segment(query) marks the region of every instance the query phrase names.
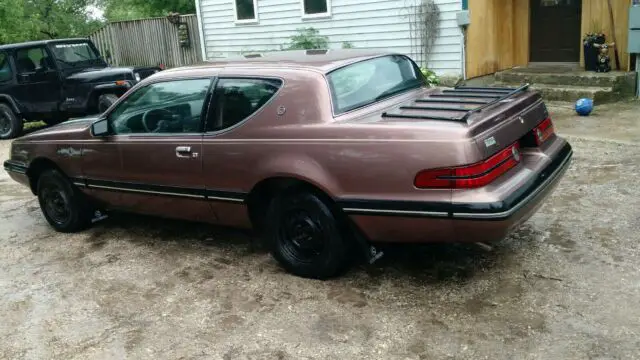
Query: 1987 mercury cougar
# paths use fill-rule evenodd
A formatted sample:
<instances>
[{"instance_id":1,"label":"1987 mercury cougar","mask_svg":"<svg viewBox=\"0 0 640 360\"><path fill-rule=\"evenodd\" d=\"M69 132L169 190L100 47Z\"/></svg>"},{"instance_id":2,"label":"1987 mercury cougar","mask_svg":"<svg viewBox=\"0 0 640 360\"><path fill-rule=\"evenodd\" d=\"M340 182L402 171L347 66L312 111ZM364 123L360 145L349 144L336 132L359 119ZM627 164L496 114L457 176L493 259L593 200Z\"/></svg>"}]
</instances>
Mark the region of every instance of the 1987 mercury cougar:
<instances>
[{"instance_id":1,"label":"1987 mercury cougar","mask_svg":"<svg viewBox=\"0 0 640 360\"><path fill-rule=\"evenodd\" d=\"M524 86L513 88L483 87L429 88L417 65L403 54L350 50L283 51L158 72L136 85L99 117L71 121L24 136L12 143L10 159L3 164L13 179L30 187L37 197L46 220L59 232L81 231L111 209L255 229L263 233L275 258L290 272L299 276L324 279L338 275L348 265L352 249L361 249L371 260L376 257L376 242L487 242L499 240L531 216L557 185L573 157L571 146L556 133L540 94Z\"/></svg>"}]
</instances>

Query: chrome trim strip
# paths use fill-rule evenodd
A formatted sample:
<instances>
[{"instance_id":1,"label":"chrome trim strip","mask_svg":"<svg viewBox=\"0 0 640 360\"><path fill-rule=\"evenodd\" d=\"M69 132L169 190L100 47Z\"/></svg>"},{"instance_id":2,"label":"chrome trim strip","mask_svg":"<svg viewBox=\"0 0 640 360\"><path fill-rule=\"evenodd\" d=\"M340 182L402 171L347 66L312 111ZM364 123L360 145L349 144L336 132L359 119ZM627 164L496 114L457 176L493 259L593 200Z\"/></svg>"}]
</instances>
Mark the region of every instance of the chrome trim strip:
<instances>
[{"instance_id":1,"label":"chrome trim strip","mask_svg":"<svg viewBox=\"0 0 640 360\"><path fill-rule=\"evenodd\" d=\"M399 210L388 210L376 209L354 208L345 208L342 210L348 213L357 212L376 214L382 214L386 215L390 214L405 215L414 215L438 217L448 217L450 213L444 212L437 212L421 211Z\"/></svg>"},{"instance_id":2,"label":"chrome trim strip","mask_svg":"<svg viewBox=\"0 0 640 360\"><path fill-rule=\"evenodd\" d=\"M186 197L192 198L205 199L205 195L186 194L182 193L164 192L157 191L145 190L126 188L115 187L99 185L93 185L91 184L87 187L91 188L122 191L125 192L130 192L150 194L163 195L175 196Z\"/></svg>"},{"instance_id":3,"label":"chrome trim strip","mask_svg":"<svg viewBox=\"0 0 640 360\"><path fill-rule=\"evenodd\" d=\"M26 166L14 162L8 161L4 163L3 167L6 172L12 172L20 174L26 174L27 170Z\"/></svg>"},{"instance_id":4,"label":"chrome trim strip","mask_svg":"<svg viewBox=\"0 0 640 360\"><path fill-rule=\"evenodd\" d=\"M534 198L537 196L548 187L549 183L557 179L560 174L565 172L568 168L568 164L571 160L573 154L572 150L566 157L558 168L534 191L516 205L510 209L499 213L453 213L453 218L478 219L507 218L527 204Z\"/></svg>"},{"instance_id":5,"label":"chrome trim strip","mask_svg":"<svg viewBox=\"0 0 640 360\"><path fill-rule=\"evenodd\" d=\"M225 201L239 203L243 203L244 201L244 199L232 198L221 197L215 196L205 196L206 199L209 200Z\"/></svg>"}]
</instances>

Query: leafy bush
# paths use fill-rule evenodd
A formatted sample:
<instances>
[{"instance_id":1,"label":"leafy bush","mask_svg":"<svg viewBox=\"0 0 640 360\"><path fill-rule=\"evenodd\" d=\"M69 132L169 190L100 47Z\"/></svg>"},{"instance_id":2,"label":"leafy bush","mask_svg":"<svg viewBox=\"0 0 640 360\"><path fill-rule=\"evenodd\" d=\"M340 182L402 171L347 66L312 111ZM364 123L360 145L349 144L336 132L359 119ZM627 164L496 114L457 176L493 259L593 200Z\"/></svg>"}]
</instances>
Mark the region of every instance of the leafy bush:
<instances>
[{"instance_id":1,"label":"leafy bush","mask_svg":"<svg viewBox=\"0 0 640 360\"><path fill-rule=\"evenodd\" d=\"M291 42L288 48L292 50L311 49L328 49L328 37L319 35L319 31L312 27L308 28L301 28L297 29L298 33L295 35L291 36Z\"/></svg>"},{"instance_id":2,"label":"leafy bush","mask_svg":"<svg viewBox=\"0 0 640 360\"><path fill-rule=\"evenodd\" d=\"M436 73L433 71L425 68L421 68L421 71L427 80L428 85L433 86L440 84L440 80Z\"/></svg>"},{"instance_id":3,"label":"leafy bush","mask_svg":"<svg viewBox=\"0 0 640 360\"><path fill-rule=\"evenodd\" d=\"M352 43L347 41L348 42L343 42L342 44L342 48L345 49L349 49L354 48L353 44Z\"/></svg>"}]
</instances>

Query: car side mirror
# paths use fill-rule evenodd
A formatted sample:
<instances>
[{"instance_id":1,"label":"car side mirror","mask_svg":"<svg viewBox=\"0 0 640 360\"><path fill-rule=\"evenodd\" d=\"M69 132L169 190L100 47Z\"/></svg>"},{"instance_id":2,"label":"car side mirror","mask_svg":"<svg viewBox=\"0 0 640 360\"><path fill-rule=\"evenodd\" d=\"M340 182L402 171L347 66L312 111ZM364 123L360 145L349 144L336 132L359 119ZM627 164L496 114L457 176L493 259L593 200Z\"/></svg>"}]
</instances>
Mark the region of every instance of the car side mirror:
<instances>
[{"instance_id":1,"label":"car side mirror","mask_svg":"<svg viewBox=\"0 0 640 360\"><path fill-rule=\"evenodd\" d=\"M93 123L92 122L91 128L91 132L92 136L97 137L99 137L109 135L109 131L108 120L105 118L100 118L100 119Z\"/></svg>"}]
</instances>

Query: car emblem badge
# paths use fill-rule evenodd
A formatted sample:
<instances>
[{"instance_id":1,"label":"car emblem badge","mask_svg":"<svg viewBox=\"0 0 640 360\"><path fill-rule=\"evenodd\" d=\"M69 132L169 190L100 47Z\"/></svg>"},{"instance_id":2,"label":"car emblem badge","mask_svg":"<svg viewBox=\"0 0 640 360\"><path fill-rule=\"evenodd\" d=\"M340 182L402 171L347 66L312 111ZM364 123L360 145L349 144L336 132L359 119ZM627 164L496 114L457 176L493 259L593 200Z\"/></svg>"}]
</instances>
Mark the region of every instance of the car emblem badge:
<instances>
[{"instance_id":1,"label":"car emblem badge","mask_svg":"<svg viewBox=\"0 0 640 360\"><path fill-rule=\"evenodd\" d=\"M493 136L484 140L485 146L488 148L496 144L496 141L494 137Z\"/></svg>"},{"instance_id":2,"label":"car emblem badge","mask_svg":"<svg viewBox=\"0 0 640 360\"><path fill-rule=\"evenodd\" d=\"M277 115L282 116L280 115L284 115L286 111L286 108L282 105L277 108Z\"/></svg>"},{"instance_id":3,"label":"car emblem badge","mask_svg":"<svg viewBox=\"0 0 640 360\"><path fill-rule=\"evenodd\" d=\"M520 154L518 149L514 146L512 149L512 153L514 158L516 162L519 162L520 160Z\"/></svg>"}]
</instances>

